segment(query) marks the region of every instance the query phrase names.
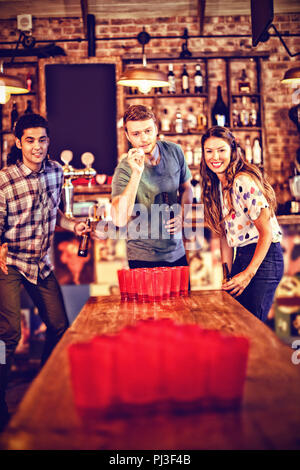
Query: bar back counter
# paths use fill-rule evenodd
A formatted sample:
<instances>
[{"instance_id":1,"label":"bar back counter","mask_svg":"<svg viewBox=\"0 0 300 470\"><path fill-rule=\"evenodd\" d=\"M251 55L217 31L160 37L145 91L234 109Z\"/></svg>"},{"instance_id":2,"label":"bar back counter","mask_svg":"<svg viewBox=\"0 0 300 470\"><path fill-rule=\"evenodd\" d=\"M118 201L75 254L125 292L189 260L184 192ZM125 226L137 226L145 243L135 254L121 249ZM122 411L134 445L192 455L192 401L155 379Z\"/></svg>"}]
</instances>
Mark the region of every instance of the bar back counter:
<instances>
[{"instance_id":1,"label":"bar back counter","mask_svg":"<svg viewBox=\"0 0 300 470\"><path fill-rule=\"evenodd\" d=\"M280 341L272 331L246 310L225 291L194 291L188 296L152 304L140 304L133 302L121 302L118 296L90 298L53 352L47 363L35 379L1 438L1 449L120 449L124 450L169 449L300 449L300 366L293 358L295 351ZM197 324L204 328L215 329L229 334L245 336L250 340L249 355L243 402L239 409L227 410L206 410L182 413L167 413L139 414L128 416L103 417L91 425L83 424L74 404L67 349L70 344L88 340L99 334L116 334L128 325L135 325L138 321L149 318L156 319L169 318L180 324Z\"/></svg>"}]
</instances>

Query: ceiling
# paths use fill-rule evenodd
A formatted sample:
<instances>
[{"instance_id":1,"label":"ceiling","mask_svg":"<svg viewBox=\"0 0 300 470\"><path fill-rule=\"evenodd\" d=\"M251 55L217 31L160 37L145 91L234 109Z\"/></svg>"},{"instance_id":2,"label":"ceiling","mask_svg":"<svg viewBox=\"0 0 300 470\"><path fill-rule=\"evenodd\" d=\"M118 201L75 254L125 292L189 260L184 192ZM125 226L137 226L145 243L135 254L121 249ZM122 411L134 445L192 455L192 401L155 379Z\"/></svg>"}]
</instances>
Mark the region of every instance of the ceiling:
<instances>
[{"instance_id":1,"label":"ceiling","mask_svg":"<svg viewBox=\"0 0 300 470\"><path fill-rule=\"evenodd\" d=\"M0 19L16 18L19 14L30 14L34 17L80 17L83 10L87 9L87 13L95 15L96 18L102 19L107 17L114 18L126 18L153 17L192 16L196 15L201 5L205 4L205 16L223 16L250 15L250 0L149 0L30 0L26 1L18 0L0 0ZM300 4L299 0L274 0L274 13L295 13L300 12Z\"/></svg>"}]
</instances>

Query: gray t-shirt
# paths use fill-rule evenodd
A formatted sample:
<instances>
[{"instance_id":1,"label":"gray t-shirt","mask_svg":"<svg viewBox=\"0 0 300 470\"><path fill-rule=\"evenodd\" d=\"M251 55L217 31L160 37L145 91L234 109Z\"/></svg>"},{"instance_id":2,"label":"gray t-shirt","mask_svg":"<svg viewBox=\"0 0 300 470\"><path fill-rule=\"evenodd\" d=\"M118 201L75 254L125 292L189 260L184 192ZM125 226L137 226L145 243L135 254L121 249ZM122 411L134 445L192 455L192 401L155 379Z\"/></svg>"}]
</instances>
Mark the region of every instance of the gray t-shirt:
<instances>
[{"instance_id":1,"label":"gray t-shirt","mask_svg":"<svg viewBox=\"0 0 300 470\"><path fill-rule=\"evenodd\" d=\"M134 221L129 222L128 226L127 249L127 255L129 260L158 261L164 261L173 262L184 256L185 252L181 235L164 239L161 232L161 226L159 235L154 238L150 236L150 213L152 204L162 204L166 202L163 195L167 193L169 203L173 204L177 202L177 193L179 186L191 178L191 174L184 157L181 147L174 143L163 141L157 141L160 153L160 162L155 166L145 165L138 188L135 204L141 204L147 208L149 221L148 232L148 238L141 238L131 233L130 226ZM115 171L112 182L112 197L122 194L130 180L131 172L127 157L120 161Z\"/></svg>"}]
</instances>

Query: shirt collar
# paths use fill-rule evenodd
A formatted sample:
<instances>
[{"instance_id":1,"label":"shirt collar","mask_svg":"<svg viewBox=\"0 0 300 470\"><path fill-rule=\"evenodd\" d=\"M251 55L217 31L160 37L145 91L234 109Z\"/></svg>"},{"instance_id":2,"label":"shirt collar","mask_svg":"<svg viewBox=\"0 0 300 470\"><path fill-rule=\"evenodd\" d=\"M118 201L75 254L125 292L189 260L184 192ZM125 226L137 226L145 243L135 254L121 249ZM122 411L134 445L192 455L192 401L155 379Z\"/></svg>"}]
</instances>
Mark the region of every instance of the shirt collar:
<instances>
[{"instance_id":1,"label":"shirt collar","mask_svg":"<svg viewBox=\"0 0 300 470\"><path fill-rule=\"evenodd\" d=\"M48 159L44 159L41 166L40 170L37 172L34 171L27 167L23 162L18 160L16 164L19 168L25 177L30 175L33 174L38 174L42 173L46 170L45 165L46 167L46 160Z\"/></svg>"}]
</instances>

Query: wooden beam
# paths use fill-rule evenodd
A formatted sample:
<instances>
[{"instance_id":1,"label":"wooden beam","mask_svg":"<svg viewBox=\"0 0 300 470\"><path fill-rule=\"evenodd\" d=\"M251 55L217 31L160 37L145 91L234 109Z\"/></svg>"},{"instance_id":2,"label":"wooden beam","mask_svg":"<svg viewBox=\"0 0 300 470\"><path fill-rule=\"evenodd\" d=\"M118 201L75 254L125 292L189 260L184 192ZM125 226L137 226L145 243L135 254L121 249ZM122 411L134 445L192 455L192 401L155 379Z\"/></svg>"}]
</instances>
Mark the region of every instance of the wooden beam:
<instances>
[{"instance_id":1,"label":"wooden beam","mask_svg":"<svg viewBox=\"0 0 300 470\"><path fill-rule=\"evenodd\" d=\"M87 38L87 24L88 6L88 0L80 0L81 8L82 17L83 21L84 33L85 38Z\"/></svg>"},{"instance_id":2,"label":"wooden beam","mask_svg":"<svg viewBox=\"0 0 300 470\"><path fill-rule=\"evenodd\" d=\"M199 34L202 35L203 35L204 20L205 16L205 12L206 0L198 0L198 7L197 12L199 20Z\"/></svg>"}]
</instances>

